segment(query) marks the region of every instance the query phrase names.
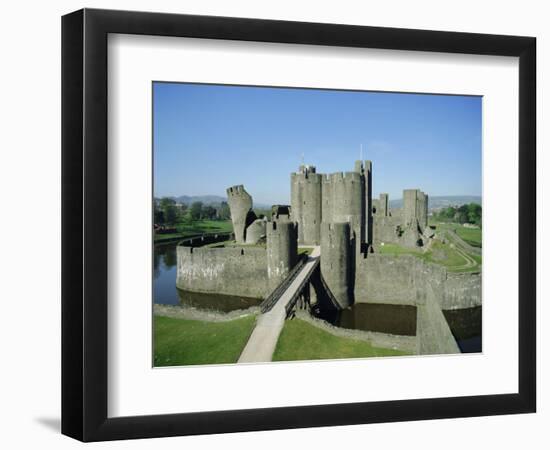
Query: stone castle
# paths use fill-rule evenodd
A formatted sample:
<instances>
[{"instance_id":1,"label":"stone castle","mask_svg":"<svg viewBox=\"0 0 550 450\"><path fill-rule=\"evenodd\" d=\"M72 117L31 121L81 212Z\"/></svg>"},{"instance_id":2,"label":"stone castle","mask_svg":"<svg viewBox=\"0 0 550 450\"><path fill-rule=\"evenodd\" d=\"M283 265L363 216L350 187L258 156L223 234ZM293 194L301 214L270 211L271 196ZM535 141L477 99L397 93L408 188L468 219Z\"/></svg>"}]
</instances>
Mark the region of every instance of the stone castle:
<instances>
[{"instance_id":1,"label":"stone castle","mask_svg":"<svg viewBox=\"0 0 550 450\"><path fill-rule=\"evenodd\" d=\"M362 265L362 259L375 252L376 246L386 243L394 243L407 247L424 246L433 235L427 225L428 215L428 196L418 189L404 190L402 210L390 211L388 194L381 194L379 199L372 201L372 163L368 161L356 161L354 171L320 175L312 165L301 165L297 173L291 173L291 205L274 205L270 218L258 218L254 212L252 197L241 184L227 188L228 203L230 207L236 243L246 245L266 242L265 263L256 260L253 264L266 266L266 292L275 288L288 274L297 261L297 245L321 247L321 274L341 309L354 303L354 289L356 273ZM254 253L257 249L243 247L242 253ZM185 283L181 285L189 289L195 282ZM217 250L220 255L225 251L235 251L231 249Z\"/></svg>"},{"instance_id":2,"label":"stone castle","mask_svg":"<svg viewBox=\"0 0 550 450\"><path fill-rule=\"evenodd\" d=\"M374 303L415 306L417 310L417 337L419 354L456 352L457 348L441 311L481 306L481 273L449 272L444 266L427 262L413 255L395 255L378 252L383 245L390 244L419 249L429 245L435 234L428 224L428 195L418 189L403 190L403 204L401 209L390 209L388 194L381 194L378 199L372 199L372 165L370 161L356 161L354 171L329 174L318 174L314 166L302 164L297 172L291 174L291 205L273 205L270 217L257 217L253 210L252 197L241 184L226 189L234 230L235 243L203 246L177 245L177 288L190 291L266 299L283 283L287 282L293 268L297 267L299 246L320 248L320 265L307 284L308 304L323 308L345 309L356 303Z\"/></svg>"}]
</instances>

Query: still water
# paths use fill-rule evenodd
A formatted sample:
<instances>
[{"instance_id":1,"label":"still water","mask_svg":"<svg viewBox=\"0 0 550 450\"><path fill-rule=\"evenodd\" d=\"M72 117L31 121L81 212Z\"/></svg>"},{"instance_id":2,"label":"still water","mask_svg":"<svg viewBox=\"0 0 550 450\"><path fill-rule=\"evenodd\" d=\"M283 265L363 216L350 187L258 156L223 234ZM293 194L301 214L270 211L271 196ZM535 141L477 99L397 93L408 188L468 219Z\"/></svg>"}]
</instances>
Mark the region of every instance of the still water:
<instances>
[{"instance_id":1,"label":"still water","mask_svg":"<svg viewBox=\"0 0 550 450\"><path fill-rule=\"evenodd\" d=\"M416 306L381 304L357 303L349 308L341 311L316 311L315 315L320 318L336 326L348 329L354 329L386 333L398 335L412 336L416 336Z\"/></svg>"},{"instance_id":2,"label":"still water","mask_svg":"<svg viewBox=\"0 0 550 450\"><path fill-rule=\"evenodd\" d=\"M381 304L356 303L351 307L342 311L313 311L316 316L336 326L344 328L386 333L397 335L416 336L416 307L412 306ZM443 312L449 326L462 353L476 353L482 351L481 323L481 307L470 308Z\"/></svg>"},{"instance_id":3,"label":"still water","mask_svg":"<svg viewBox=\"0 0 550 450\"><path fill-rule=\"evenodd\" d=\"M453 310L442 311L462 353L476 353L482 351L482 306L467 309Z\"/></svg>"},{"instance_id":4,"label":"still water","mask_svg":"<svg viewBox=\"0 0 550 450\"><path fill-rule=\"evenodd\" d=\"M176 288L176 274L177 256L175 243L167 243L169 244L156 245L154 249L154 269L153 298L155 303L159 304L189 306L201 309L222 312L229 312L235 310L244 309L261 304L261 299L248 298L244 297L213 294L200 293L184 291Z\"/></svg>"}]
</instances>

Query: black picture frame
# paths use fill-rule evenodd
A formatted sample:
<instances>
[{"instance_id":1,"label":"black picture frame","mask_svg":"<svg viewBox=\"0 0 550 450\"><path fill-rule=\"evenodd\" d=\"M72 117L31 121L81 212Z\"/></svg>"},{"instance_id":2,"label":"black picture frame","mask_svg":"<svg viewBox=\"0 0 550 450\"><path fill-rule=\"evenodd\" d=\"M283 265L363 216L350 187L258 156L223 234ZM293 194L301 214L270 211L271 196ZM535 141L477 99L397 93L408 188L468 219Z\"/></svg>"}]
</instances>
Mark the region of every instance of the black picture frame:
<instances>
[{"instance_id":1,"label":"black picture frame","mask_svg":"<svg viewBox=\"0 0 550 450\"><path fill-rule=\"evenodd\" d=\"M529 37L463 33L235 18L84 9L62 17L62 433L83 441L92 441L342 425L536 412L536 38ZM107 413L108 384L107 375L107 270L108 266L107 227L107 37L109 33L168 36L350 47L511 56L519 57L519 292L519 381L518 392L493 395L337 404L108 418Z\"/></svg>"}]
</instances>

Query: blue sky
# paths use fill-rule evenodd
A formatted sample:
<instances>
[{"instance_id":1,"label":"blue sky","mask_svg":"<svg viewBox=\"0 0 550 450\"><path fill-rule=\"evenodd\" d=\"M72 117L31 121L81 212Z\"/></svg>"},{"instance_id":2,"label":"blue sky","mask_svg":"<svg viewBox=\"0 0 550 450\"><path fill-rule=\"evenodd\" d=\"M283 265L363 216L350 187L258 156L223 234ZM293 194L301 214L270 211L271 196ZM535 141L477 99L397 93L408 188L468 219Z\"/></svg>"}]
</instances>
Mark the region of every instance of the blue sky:
<instances>
[{"instance_id":1,"label":"blue sky","mask_svg":"<svg viewBox=\"0 0 550 450\"><path fill-rule=\"evenodd\" d=\"M430 195L481 195L481 97L368 92L166 83L153 83L154 191L155 197L187 195L225 195L225 188L242 183L258 204L290 203L290 173L297 170L304 154L305 163L315 165L320 174L353 170L354 160L359 159L361 143L363 147L363 158L373 161L373 189L375 197L381 192L390 193L390 199L401 198L403 189L418 187Z\"/></svg>"}]
</instances>

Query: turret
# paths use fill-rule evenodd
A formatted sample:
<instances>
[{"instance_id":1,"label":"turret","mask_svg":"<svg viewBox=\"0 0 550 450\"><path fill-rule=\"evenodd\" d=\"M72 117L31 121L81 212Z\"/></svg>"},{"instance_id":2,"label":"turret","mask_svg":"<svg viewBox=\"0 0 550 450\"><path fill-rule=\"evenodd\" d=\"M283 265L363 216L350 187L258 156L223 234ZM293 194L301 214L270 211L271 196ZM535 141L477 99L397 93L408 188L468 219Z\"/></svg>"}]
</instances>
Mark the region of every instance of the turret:
<instances>
[{"instance_id":1,"label":"turret","mask_svg":"<svg viewBox=\"0 0 550 450\"><path fill-rule=\"evenodd\" d=\"M286 277L297 261L297 242L298 226L296 223L287 221L273 221L267 223L266 229L267 243L267 258L268 280L270 290L275 289Z\"/></svg>"},{"instance_id":2,"label":"turret","mask_svg":"<svg viewBox=\"0 0 550 450\"><path fill-rule=\"evenodd\" d=\"M422 233L428 224L428 195L418 189L407 189L403 191L403 209L402 213L403 225L406 227L413 227L417 226L419 228L419 232Z\"/></svg>"},{"instance_id":3,"label":"turret","mask_svg":"<svg viewBox=\"0 0 550 450\"><path fill-rule=\"evenodd\" d=\"M298 240L300 244L311 245L319 245L320 239L321 210L322 206L321 201L321 185L322 175L316 173L316 166L306 165L301 165L298 172L291 174L291 205L293 218L298 224Z\"/></svg>"},{"instance_id":4,"label":"turret","mask_svg":"<svg viewBox=\"0 0 550 450\"><path fill-rule=\"evenodd\" d=\"M350 224L346 222L344 223L323 223L321 227L321 273L325 281L327 286L342 309L346 308L351 305L353 301L352 292L352 242L350 239Z\"/></svg>"}]
</instances>

